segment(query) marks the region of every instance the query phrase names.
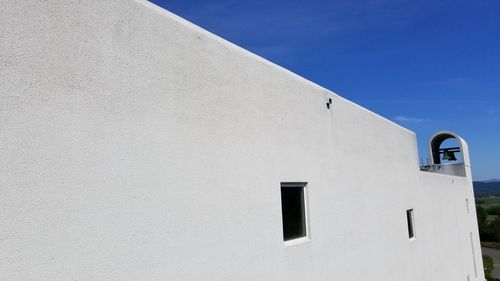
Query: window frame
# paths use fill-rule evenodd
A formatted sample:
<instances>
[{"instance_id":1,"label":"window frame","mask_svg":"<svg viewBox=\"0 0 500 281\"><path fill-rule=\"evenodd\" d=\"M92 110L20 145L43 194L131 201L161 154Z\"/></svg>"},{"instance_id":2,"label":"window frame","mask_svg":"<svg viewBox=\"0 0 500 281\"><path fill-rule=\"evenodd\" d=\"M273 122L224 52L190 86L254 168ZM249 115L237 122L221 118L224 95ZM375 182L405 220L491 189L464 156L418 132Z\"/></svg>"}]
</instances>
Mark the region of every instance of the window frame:
<instances>
[{"instance_id":1,"label":"window frame","mask_svg":"<svg viewBox=\"0 0 500 281\"><path fill-rule=\"evenodd\" d=\"M284 246L286 247L294 245L300 244L311 241L310 222L309 213L310 215L309 206L309 188L307 182L280 182L280 195L281 209L282 231L282 238L284 242ZM284 227L285 227L283 219L283 200L282 189L288 187L301 187L303 194L302 198L303 210L302 209L303 217L303 221L305 229L305 235L300 237L285 240L284 233Z\"/></svg>"},{"instance_id":2,"label":"window frame","mask_svg":"<svg viewBox=\"0 0 500 281\"><path fill-rule=\"evenodd\" d=\"M414 210L414 209L412 208L406 210L407 226L409 240L412 241L416 239L415 219Z\"/></svg>"}]
</instances>

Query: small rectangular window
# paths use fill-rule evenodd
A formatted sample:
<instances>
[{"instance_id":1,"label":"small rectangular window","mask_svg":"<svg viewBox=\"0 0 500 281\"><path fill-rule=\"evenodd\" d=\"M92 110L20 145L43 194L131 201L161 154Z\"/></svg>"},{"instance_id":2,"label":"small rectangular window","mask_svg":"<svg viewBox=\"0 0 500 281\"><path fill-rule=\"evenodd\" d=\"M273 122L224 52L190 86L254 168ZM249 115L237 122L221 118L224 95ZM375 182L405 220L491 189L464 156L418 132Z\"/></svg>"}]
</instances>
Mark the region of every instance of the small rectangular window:
<instances>
[{"instance_id":1,"label":"small rectangular window","mask_svg":"<svg viewBox=\"0 0 500 281\"><path fill-rule=\"evenodd\" d=\"M282 211L283 231L284 241L288 241L308 236L306 210L307 212L306 199L306 183L281 183L281 197Z\"/></svg>"},{"instance_id":2,"label":"small rectangular window","mask_svg":"<svg viewBox=\"0 0 500 281\"><path fill-rule=\"evenodd\" d=\"M415 233L414 218L414 214L413 209L410 209L406 211L408 228L408 234L410 239L415 238Z\"/></svg>"}]
</instances>

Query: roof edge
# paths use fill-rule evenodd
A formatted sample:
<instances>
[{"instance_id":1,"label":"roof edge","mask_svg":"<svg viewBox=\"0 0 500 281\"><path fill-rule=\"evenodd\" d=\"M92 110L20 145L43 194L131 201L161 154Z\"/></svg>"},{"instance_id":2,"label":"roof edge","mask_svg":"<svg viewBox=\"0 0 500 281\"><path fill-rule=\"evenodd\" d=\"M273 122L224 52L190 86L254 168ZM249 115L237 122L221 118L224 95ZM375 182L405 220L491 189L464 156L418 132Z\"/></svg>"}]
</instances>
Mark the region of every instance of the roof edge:
<instances>
[{"instance_id":1,"label":"roof edge","mask_svg":"<svg viewBox=\"0 0 500 281\"><path fill-rule=\"evenodd\" d=\"M334 96L378 118L411 134L416 135L414 132L391 120L364 107L346 98L339 95L333 91L326 88L293 72L254 53L225 39L191 22L147 0L133 0L136 2L143 5L148 8L157 13L168 17L178 23L201 33L225 46L239 51L241 55L247 56L257 60L279 71L285 72L297 81L304 82L311 86L320 90L325 91Z\"/></svg>"}]
</instances>

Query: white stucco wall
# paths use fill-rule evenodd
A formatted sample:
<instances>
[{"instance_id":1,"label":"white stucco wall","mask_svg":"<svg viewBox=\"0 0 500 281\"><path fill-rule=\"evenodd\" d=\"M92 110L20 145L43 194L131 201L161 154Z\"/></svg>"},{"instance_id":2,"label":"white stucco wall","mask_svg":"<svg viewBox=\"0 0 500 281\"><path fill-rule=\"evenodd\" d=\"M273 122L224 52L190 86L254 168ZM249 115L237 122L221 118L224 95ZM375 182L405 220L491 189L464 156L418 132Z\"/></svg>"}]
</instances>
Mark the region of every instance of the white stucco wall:
<instances>
[{"instance_id":1,"label":"white stucco wall","mask_svg":"<svg viewBox=\"0 0 500 281\"><path fill-rule=\"evenodd\" d=\"M471 179L419 171L415 134L294 74L225 41L144 0L1 1L0 21L0 280L239 280L307 281L311 280L438 281L481 280L483 276ZM283 244L280 195L280 182L308 182L311 242L287 247ZM405 210L415 209L416 240L409 242ZM473 234L478 275L475 279L469 233ZM333 98L332 111L325 107L326 98ZM466 211L465 198L470 200L470 214Z\"/></svg>"}]
</instances>

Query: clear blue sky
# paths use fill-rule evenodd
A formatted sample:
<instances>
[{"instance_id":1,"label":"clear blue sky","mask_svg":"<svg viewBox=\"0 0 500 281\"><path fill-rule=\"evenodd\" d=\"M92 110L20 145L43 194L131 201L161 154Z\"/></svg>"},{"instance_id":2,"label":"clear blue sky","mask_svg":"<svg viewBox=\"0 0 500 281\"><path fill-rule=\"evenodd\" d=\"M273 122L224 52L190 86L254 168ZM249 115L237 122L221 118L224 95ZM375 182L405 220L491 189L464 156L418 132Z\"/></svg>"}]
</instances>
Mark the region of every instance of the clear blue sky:
<instances>
[{"instance_id":1,"label":"clear blue sky","mask_svg":"<svg viewBox=\"0 0 500 281\"><path fill-rule=\"evenodd\" d=\"M420 154L427 158L426 143L432 134L443 129L455 131L468 141L471 152L474 179L481 180L500 177L500 0L460 1L361 0L353 1L300 0L250 1L204 0L180 1L154 0L153 2L202 27L232 42L292 71L416 132L419 144Z\"/></svg>"}]
</instances>

